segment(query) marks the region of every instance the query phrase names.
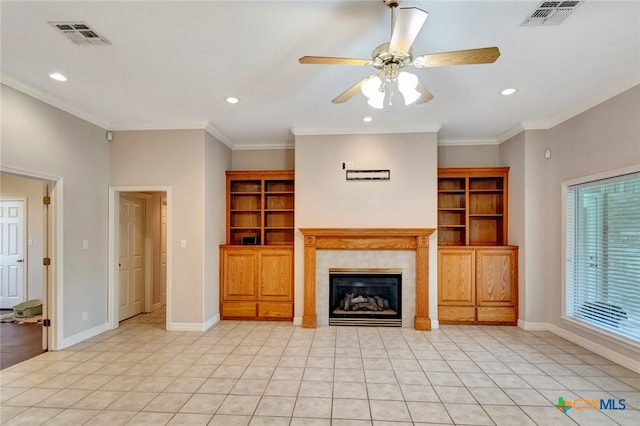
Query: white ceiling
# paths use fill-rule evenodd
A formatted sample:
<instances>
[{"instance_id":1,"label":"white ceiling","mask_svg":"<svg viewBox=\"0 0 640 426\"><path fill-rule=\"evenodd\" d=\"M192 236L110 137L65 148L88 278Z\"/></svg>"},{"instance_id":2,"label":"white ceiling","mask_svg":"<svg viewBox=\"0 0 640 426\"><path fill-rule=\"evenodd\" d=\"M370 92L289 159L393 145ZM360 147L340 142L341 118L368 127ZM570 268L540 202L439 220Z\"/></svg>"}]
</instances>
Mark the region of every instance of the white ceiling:
<instances>
[{"instance_id":1,"label":"white ceiling","mask_svg":"<svg viewBox=\"0 0 640 426\"><path fill-rule=\"evenodd\" d=\"M497 142L520 128L548 128L640 82L640 1L585 1L559 26L521 27L521 22L541 3L537 1L403 1L400 7L419 7L430 14L413 46L415 55L498 45L502 54L494 64L418 69L414 72L435 97L428 104L372 110L361 93L340 106L330 100L371 72L370 68L328 65L300 65L297 58L306 55L370 58L372 49L390 39L390 13L381 0L341 1L235 1L101 1L44 2L1 1L1 81L108 129L206 128L233 148L279 147L293 144L293 134L438 131L441 143ZM101 46L77 46L47 24L51 21L84 21L113 43ZM63 84L47 77L56 70L70 79ZM498 93L506 87L518 88L518 93L507 98ZM241 98L236 106L224 102L227 95ZM367 124L361 119L368 114L374 119Z\"/></svg>"}]
</instances>

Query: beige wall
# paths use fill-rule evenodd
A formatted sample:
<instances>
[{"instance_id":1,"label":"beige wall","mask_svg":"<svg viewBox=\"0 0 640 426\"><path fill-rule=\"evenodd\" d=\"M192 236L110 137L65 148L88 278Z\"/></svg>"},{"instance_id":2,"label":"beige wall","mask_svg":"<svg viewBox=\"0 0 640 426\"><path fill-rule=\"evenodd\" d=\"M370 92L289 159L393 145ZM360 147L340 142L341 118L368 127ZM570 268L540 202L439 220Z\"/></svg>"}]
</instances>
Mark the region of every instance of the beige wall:
<instances>
[{"instance_id":1,"label":"beige wall","mask_svg":"<svg viewBox=\"0 0 640 426\"><path fill-rule=\"evenodd\" d=\"M562 216L561 185L563 181L583 177L640 163L640 87L636 86L549 130L547 143L552 153L552 157L547 164L547 180L540 185L546 184L546 201L545 206L546 222L543 228L546 258L544 262L528 266L532 268L540 268L547 272L548 288L544 298L548 311L548 322L561 331L566 331L628 357L637 361L638 353L636 348L606 340L584 330L572 326L561 319L562 269Z\"/></svg>"},{"instance_id":2,"label":"beige wall","mask_svg":"<svg viewBox=\"0 0 640 426\"><path fill-rule=\"evenodd\" d=\"M211 252L207 245L216 246L222 242L217 240L209 241L205 239L206 223L213 219L205 216L205 195L215 197L216 193L206 194L207 182L205 170L209 167L206 145L220 143L205 136L204 130L165 130L161 131L124 131L114 132L114 138L111 144L111 186L169 186L169 209L171 264L170 320L174 328L191 328L205 323L210 319L205 317L205 303L215 307L207 311L210 316L217 311L217 300L205 300L205 287L210 298L214 282L205 283L205 275L210 279L209 262L213 261L205 258L205 252ZM181 240L186 240L186 248L181 247ZM214 163L213 170L217 167Z\"/></svg>"},{"instance_id":3,"label":"beige wall","mask_svg":"<svg viewBox=\"0 0 640 426\"><path fill-rule=\"evenodd\" d=\"M41 260L44 256L43 246L44 242L44 221L43 208L44 183L40 180L7 173L0 173L0 199L26 199L25 219L27 244L25 248L26 275L27 291L25 295L25 300L44 298L44 268Z\"/></svg>"},{"instance_id":4,"label":"beige wall","mask_svg":"<svg viewBox=\"0 0 640 426\"><path fill-rule=\"evenodd\" d=\"M232 153L232 159L231 170L293 170L295 167L295 154L294 149L267 149L263 150L234 150Z\"/></svg>"},{"instance_id":5,"label":"beige wall","mask_svg":"<svg viewBox=\"0 0 640 426\"><path fill-rule=\"evenodd\" d=\"M525 318L527 313L526 299L526 275L527 265L525 261L526 250L525 217L525 164L526 160L525 149L525 134L523 132L506 141L499 145L500 155L500 164L504 166L509 166L508 211L508 244L519 246L519 262L518 315L519 319Z\"/></svg>"},{"instance_id":6,"label":"beige wall","mask_svg":"<svg viewBox=\"0 0 640 426\"><path fill-rule=\"evenodd\" d=\"M547 281L544 267L538 267L533 265L544 265L545 254L544 243L546 222L544 207L546 203L546 168L547 163L544 157L547 141L547 130L533 130L520 133L500 145L500 164L510 167L509 184L509 244L520 246L519 255L519 316L520 324L527 327L539 326L546 323L547 313L546 297Z\"/></svg>"},{"instance_id":7,"label":"beige wall","mask_svg":"<svg viewBox=\"0 0 640 426\"><path fill-rule=\"evenodd\" d=\"M53 260L61 265L62 280L57 283L61 292L58 309L59 328L55 327L59 346L65 346L65 341L107 323L107 221L108 205L107 194L109 170L109 146L105 138L105 130L6 86L1 84L1 130L2 148L1 165L5 168L24 170L25 174L46 175L56 179L63 190L62 209L65 215L61 224L64 234L61 257ZM83 239L89 241L89 249L83 250ZM87 321L82 321L82 312L89 312Z\"/></svg>"},{"instance_id":8,"label":"beige wall","mask_svg":"<svg viewBox=\"0 0 640 426\"><path fill-rule=\"evenodd\" d=\"M205 205L204 224L204 282L203 301L204 321L209 324L219 319L219 244L225 243L226 235L226 180L225 171L230 168L232 154L231 150L208 133L205 133L204 156L204 201Z\"/></svg>"},{"instance_id":9,"label":"beige wall","mask_svg":"<svg viewBox=\"0 0 640 426\"><path fill-rule=\"evenodd\" d=\"M524 227L525 239L524 256L521 263L524 267L526 273L524 298L525 314L519 317L524 321L530 324L545 322L549 314L546 300L550 291L546 273L546 252L545 243L549 236L544 232L547 228L547 220L544 209L547 204L547 188L544 183L548 172L549 160L545 159L545 151L548 146L548 130L530 130L525 132L525 174L524 185L520 187L512 186L513 190L521 192L524 197L524 210L520 216L524 218Z\"/></svg>"},{"instance_id":10,"label":"beige wall","mask_svg":"<svg viewBox=\"0 0 640 426\"><path fill-rule=\"evenodd\" d=\"M491 167L500 165L499 150L499 145L495 144L493 145L464 145L460 146L454 145L438 145L438 167Z\"/></svg>"},{"instance_id":11,"label":"beige wall","mask_svg":"<svg viewBox=\"0 0 640 426\"><path fill-rule=\"evenodd\" d=\"M295 162L296 196L295 228L316 227L340 227L437 228L437 135L433 133L416 133L412 134L391 134L296 136ZM301 233L297 231L295 245L295 284L296 294L295 317L301 319L303 311L303 242ZM390 181L346 181L342 163L346 161L353 161L355 169L390 169ZM430 239L430 272L431 318L436 319L435 305L437 238L435 232Z\"/></svg>"}]
</instances>

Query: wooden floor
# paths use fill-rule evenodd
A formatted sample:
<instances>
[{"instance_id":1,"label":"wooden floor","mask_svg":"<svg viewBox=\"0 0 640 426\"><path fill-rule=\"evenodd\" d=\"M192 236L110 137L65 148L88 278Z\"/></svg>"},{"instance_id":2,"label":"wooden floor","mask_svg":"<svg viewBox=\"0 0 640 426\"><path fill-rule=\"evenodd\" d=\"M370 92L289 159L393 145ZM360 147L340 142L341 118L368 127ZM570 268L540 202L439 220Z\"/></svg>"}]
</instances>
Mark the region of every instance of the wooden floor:
<instances>
[{"instance_id":1,"label":"wooden floor","mask_svg":"<svg viewBox=\"0 0 640 426\"><path fill-rule=\"evenodd\" d=\"M43 353L42 346L42 324L28 324L0 323L0 369L4 369Z\"/></svg>"}]
</instances>

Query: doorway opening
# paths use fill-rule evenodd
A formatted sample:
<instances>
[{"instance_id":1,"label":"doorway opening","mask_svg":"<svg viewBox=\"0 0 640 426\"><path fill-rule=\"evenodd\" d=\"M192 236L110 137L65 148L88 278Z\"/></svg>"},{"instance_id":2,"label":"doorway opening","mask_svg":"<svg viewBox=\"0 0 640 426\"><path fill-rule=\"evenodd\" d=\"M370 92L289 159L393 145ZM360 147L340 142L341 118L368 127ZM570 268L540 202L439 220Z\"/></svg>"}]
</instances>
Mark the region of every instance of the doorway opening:
<instances>
[{"instance_id":1,"label":"doorway opening","mask_svg":"<svg viewBox=\"0 0 640 426\"><path fill-rule=\"evenodd\" d=\"M57 266L61 260L54 255L57 251L57 236L59 215L55 212L60 207L59 198L62 182L54 178L2 167L0 171L0 271L0 345L2 349L0 368L5 368L38 355L50 349L56 349L60 328L57 322L56 307L58 303L56 285ZM50 323L53 327L44 327Z\"/></svg>"},{"instance_id":2,"label":"doorway opening","mask_svg":"<svg viewBox=\"0 0 640 426\"><path fill-rule=\"evenodd\" d=\"M169 277L169 224L170 188L151 186L137 187L110 187L109 208L109 305L108 320L110 328L118 328L122 321L141 315L163 315L166 330L170 322Z\"/></svg>"}]
</instances>

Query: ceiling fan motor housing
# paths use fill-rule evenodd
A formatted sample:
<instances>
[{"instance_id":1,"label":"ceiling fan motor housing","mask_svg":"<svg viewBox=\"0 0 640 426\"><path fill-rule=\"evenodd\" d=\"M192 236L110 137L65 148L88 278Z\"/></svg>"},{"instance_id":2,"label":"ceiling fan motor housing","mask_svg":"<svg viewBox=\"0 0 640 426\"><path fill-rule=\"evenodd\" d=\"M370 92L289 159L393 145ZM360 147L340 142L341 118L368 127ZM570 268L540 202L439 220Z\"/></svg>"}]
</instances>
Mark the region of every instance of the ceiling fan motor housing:
<instances>
[{"instance_id":1,"label":"ceiling fan motor housing","mask_svg":"<svg viewBox=\"0 0 640 426\"><path fill-rule=\"evenodd\" d=\"M387 7L391 8L395 8L399 6L400 0L383 0L383 1Z\"/></svg>"},{"instance_id":2,"label":"ceiling fan motor housing","mask_svg":"<svg viewBox=\"0 0 640 426\"><path fill-rule=\"evenodd\" d=\"M390 43L383 43L372 52L372 64L375 69L383 70L387 79L392 80L396 78L399 70L409 65L413 62L413 52L411 48L406 52L390 52L389 47Z\"/></svg>"}]
</instances>

